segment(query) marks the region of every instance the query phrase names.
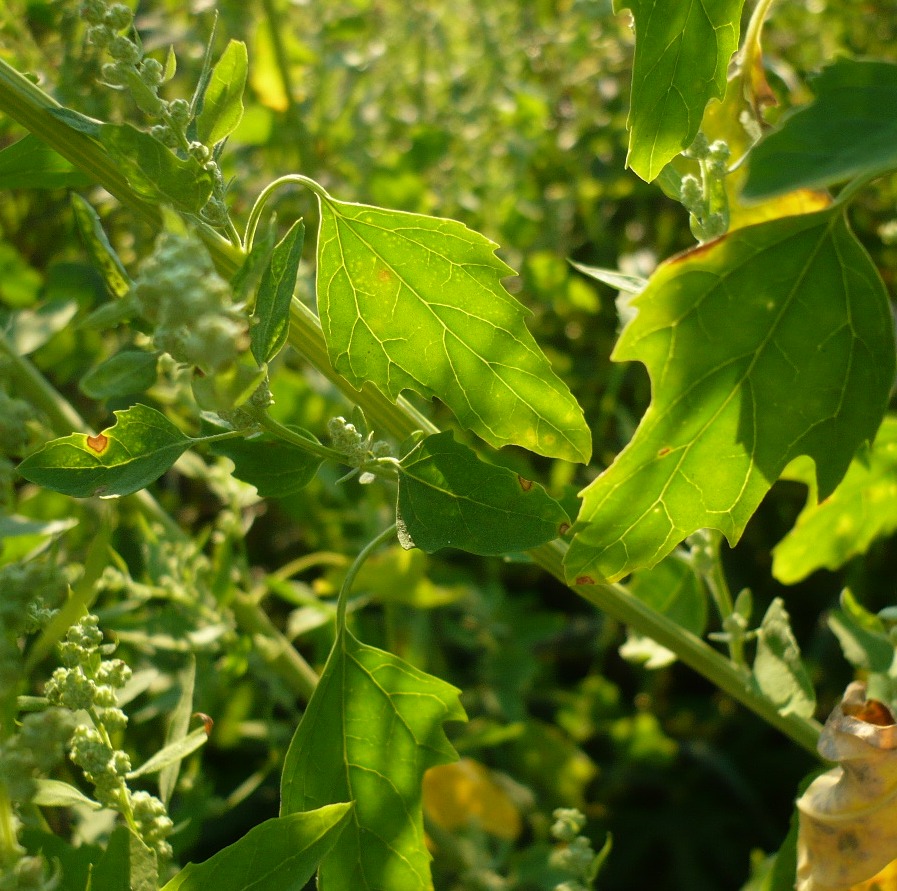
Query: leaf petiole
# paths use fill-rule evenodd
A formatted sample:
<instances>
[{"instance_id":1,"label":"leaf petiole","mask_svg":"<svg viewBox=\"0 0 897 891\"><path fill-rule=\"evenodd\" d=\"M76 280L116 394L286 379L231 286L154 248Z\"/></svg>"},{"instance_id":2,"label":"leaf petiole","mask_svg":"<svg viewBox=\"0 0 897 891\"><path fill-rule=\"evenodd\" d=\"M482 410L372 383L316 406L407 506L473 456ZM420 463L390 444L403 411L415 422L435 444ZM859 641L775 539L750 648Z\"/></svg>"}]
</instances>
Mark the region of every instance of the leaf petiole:
<instances>
[{"instance_id":1,"label":"leaf petiole","mask_svg":"<svg viewBox=\"0 0 897 891\"><path fill-rule=\"evenodd\" d=\"M392 539L396 538L398 526L394 523L378 535L363 548L351 565L343 581L338 597L336 623L338 635L345 627L345 621L349 592L361 568L366 561L379 547Z\"/></svg>"}]
</instances>

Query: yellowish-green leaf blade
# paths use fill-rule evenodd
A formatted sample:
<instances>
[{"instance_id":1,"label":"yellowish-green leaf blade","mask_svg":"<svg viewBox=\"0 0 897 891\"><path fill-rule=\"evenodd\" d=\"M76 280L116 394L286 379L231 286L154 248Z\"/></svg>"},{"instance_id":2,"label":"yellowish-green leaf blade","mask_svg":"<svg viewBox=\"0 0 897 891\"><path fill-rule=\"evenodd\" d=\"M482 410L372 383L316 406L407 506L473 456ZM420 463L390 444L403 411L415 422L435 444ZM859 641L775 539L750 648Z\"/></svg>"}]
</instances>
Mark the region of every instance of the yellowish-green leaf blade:
<instances>
[{"instance_id":1,"label":"yellowish-green leaf blade","mask_svg":"<svg viewBox=\"0 0 897 891\"><path fill-rule=\"evenodd\" d=\"M838 569L852 557L866 552L873 541L897 531L897 416L889 415L884 420L871 448L862 450L852 462L844 479L829 497L818 503L813 490L812 467L809 461L796 462L786 473L787 478L804 482L811 488L810 498L794 527L773 550L773 575L784 584L796 583L819 569Z\"/></svg>"},{"instance_id":2,"label":"yellowish-green leaf blade","mask_svg":"<svg viewBox=\"0 0 897 891\"><path fill-rule=\"evenodd\" d=\"M615 10L631 9L635 20L636 44L628 125L630 136L627 165L646 181L654 180L669 161L691 144L699 129L705 107L711 98L721 98L725 94L727 67L738 45L741 10L745 0L615 0Z\"/></svg>"},{"instance_id":3,"label":"yellowish-green leaf blade","mask_svg":"<svg viewBox=\"0 0 897 891\"><path fill-rule=\"evenodd\" d=\"M618 579L640 567L654 565L688 535L701 528L719 529L734 544L766 492L791 460L804 453L814 459L821 497L832 493L861 444L873 438L883 416L894 372L894 343L886 291L870 259L851 232L841 211L833 211L777 220L737 231L663 264L634 303L637 315L624 331L612 358L643 361L652 379L652 401L633 438L612 465L587 488L566 564L570 580Z\"/></svg>"},{"instance_id":4,"label":"yellowish-green leaf blade","mask_svg":"<svg viewBox=\"0 0 897 891\"><path fill-rule=\"evenodd\" d=\"M231 40L212 70L208 85L203 95L202 108L196 119L197 139L205 145L212 146L229 136L239 124L244 112L242 100L248 69L248 57L246 45L242 41Z\"/></svg>"},{"instance_id":5,"label":"yellowish-green leaf blade","mask_svg":"<svg viewBox=\"0 0 897 891\"><path fill-rule=\"evenodd\" d=\"M585 463L591 454L591 437L580 407L565 384L558 378L523 322L527 310L502 287L500 279L514 273L494 253L497 245L456 221L341 202L322 195L318 256L318 306L333 366L356 387L369 380L393 400L407 389L444 401L464 425L496 448L512 443L544 455Z\"/></svg>"},{"instance_id":6,"label":"yellowish-green leaf blade","mask_svg":"<svg viewBox=\"0 0 897 891\"><path fill-rule=\"evenodd\" d=\"M431 891L430 856L424 837L421 801L422 776L429 767L453 761L458 757L444 733L443 722L466 720L456 688L411 666L394 655L362 644L347 631L341 631L319 682L287 753L282 776L282 816L340 801L355 801L351 821L319 869L318 887L325 889L382 889L392 891Z\"/></svg>"}]
</instances>

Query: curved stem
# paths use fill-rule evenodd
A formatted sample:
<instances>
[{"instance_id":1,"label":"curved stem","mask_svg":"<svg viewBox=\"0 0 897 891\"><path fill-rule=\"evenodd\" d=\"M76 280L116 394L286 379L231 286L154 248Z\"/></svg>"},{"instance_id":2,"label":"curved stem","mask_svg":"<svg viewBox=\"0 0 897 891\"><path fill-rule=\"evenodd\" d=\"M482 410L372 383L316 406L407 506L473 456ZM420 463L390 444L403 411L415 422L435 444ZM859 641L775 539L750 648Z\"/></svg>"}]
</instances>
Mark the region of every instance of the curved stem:
<instances>
[{"instance_id":1,"label":"curved stem","mask_svg":"<svg viewBox=\"0 0 897 891\"><path fill-rule=\"evenodd\" d=\"M263 415L259 420L260 426L273 435L309 453L326 460L332 460L343 464L347 463L346 456L340 452L309 439L295 432L267 415Z\"/></svg>"},{"instance_id":2,"label":"curved stem","mask_svg":"<svg viewBox=\"0 0 897 891\"><path fill-rule=\"evenodd\" d=\"M244 245L247 252L251 250L262 211L265 205L274 192L287 185L298 185L305 186L317 195L320 200L326 200L331 197L317 182L301 174L290 174L278 178L266 186L259 195L251 210L247 221L244 239Z\"/></svg>"},{"instance_id":3,"label":"curved stem","mask_svg":"<svg viewBox=\"0 0 897 891\"><path fill-rule=\"evenodd\" d=\"M394 523L377 536L363 548L349 568L341 587L338 599L336 622L338 635L345 628L345 621L349 591L358 573L366 560L383 544L396 537L396 524Z\"/></svg>"}]
</instances>

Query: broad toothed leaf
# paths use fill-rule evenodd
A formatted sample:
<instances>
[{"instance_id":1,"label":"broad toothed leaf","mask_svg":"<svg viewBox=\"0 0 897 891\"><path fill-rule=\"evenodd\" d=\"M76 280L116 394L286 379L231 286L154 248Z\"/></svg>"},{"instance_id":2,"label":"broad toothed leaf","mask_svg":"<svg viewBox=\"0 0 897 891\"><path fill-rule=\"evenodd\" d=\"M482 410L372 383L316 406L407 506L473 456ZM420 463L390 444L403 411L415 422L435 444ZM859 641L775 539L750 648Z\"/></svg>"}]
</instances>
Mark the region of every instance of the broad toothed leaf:
<instances>
[{"instance_id":1,"label":"broad toothed leaf","mask_svg":"<svg viewBox=\"0 0 897 891\"><path fill-rule=\"evenodd\" d=\"M555 374L524 323L526 309L501 286L501 279L514 272L493 254L497 245L456 221L337 201L320 193L321 221L318 243L318 305L329 353L335 368L357 387L369 381L394 400L406 389L445 401L461 422L495 448L514 443L544 455L585 463L591 454L591 437L580 408L567 387Z\"/></svg>"}]
</instances>

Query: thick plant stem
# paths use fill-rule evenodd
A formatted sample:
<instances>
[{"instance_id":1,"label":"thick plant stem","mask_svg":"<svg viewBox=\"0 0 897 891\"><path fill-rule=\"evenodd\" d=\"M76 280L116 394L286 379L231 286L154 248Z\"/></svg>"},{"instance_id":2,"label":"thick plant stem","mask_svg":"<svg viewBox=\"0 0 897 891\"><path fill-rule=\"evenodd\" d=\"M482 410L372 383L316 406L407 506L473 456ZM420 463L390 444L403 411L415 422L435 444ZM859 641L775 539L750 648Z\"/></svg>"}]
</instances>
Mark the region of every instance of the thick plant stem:
<instances>
[{"instance_id":1,"label":"thick plant stem","mask_svg":"<svg viewBox=\"0 0 897 891\"><path fill-rule=\"evenodd\" d=\"M602 583L588 586L572 586L572 590L616 619L672 650L682 661L806 749L813 751L821 728L817 722L792 715L782 716L753 686L748 671L738 667L705 642L632 596L623 585ZM104 187L145 220L161 227L161 216L157 208L132 195L122 177L101 146L86 137L77 140L78 152L66 151L73 132L47 110L57 104L0 59L0 110L10 115L84 170L91 172ZM395 404L369 384L356 391L331 366L319 321L312 311L295 299L291 307L290 344L352 401L361 407L373 428L400 441L417 431L438 432L434 425L401 398ZM223 275L230 277L238 269L244 254L207 226L198 230ZM556 542L531 551L533 561L560 580L564 581L562 561L566 545ZM298 174L286 180L307 186L326 201L326 194L318 184Z\"/></svg>"}]
</instances>

